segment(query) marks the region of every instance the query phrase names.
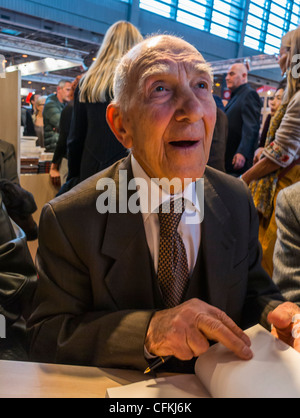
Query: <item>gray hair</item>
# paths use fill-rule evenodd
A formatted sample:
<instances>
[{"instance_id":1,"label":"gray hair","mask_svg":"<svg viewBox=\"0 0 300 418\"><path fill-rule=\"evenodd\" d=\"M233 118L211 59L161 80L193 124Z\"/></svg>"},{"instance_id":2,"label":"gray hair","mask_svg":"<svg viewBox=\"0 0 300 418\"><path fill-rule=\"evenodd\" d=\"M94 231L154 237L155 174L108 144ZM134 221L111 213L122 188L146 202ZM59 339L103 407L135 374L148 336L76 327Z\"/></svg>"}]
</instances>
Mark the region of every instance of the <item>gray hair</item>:
<instances>
[{"instance_id":1,"label":"gray hair","mask_svg":"<svg viewBox=\"0 0 300 418\"><path fill-rule=\"evenodd\" d=\"M60 80L58 84L58 87L63 88L64 87L66 83L72 83L70 81L66 80L62 79L64 80Z\"/></svg>"}]
</instances>

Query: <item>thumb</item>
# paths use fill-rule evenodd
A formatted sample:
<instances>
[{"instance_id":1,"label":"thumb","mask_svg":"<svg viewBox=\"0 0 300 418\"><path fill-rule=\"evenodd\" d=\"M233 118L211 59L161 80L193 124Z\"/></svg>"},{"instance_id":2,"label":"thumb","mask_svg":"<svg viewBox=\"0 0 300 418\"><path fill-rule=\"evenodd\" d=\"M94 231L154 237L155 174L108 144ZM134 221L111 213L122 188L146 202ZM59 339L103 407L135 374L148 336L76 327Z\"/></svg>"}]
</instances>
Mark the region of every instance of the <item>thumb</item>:
<instances>
[{"instance_id":1,"label":"thumb","mask_svg":"<svg viewBox=\"0 0 300 418\"><path fill-rule=\"evenodd\" d=\"M284 329L288 327L291 323L293 316L295 313L295 309L293 304L287 303L283 303L285 304L280 305L274 310L268 314L268 321L272 324L278 329Z\"/></svg>"}]
</instances>

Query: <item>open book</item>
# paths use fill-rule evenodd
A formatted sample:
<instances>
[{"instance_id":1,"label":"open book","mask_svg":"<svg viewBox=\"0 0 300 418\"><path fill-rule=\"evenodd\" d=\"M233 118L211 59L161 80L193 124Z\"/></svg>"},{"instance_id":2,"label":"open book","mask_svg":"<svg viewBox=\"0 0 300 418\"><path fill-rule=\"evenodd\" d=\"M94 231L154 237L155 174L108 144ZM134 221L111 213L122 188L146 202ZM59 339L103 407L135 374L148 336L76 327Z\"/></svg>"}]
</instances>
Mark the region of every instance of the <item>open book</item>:
<instances>
[{"instance_id":1,"label":"open book","mask_svg":"<svg viewBox=\"0 0 300 418\"><path fill-rule=\"evenodd\" d=\"M204 397L223 398L227 397L234 398L300 398L300 353L274 337L259 324L245 331L252 341L251 348L254 354L253 360L247 361L239 360L233 353L219 343L214 345L204 354L198 358L195 367L195 375L177 375L147 380L116 388L108 389L106 396L110 398L199 398Z\"/></svg>"}]
</instances>

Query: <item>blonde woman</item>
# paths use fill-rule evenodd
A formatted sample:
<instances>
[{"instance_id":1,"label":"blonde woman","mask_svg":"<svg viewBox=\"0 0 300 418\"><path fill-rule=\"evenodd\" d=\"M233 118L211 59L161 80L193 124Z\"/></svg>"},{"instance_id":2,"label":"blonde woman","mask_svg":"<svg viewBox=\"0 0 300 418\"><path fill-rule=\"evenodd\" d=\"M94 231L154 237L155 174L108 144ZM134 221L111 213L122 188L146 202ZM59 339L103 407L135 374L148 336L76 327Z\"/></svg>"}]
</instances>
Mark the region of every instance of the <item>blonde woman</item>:
<instances>
[{"instance_id":1,"label":"blonde woman","mask_svg":"<svg viewBox=\"0 0 300 418\"><path fill-rule=\"evenodd\" d=\"M78 88L75 93L73 117L70 134L68 140L68 161L69 169L68 180L73 180L68 183L74 185L74 178L78 178L81 181L106 168L116 161L126 156L127 151L114 136L106 122L106 110L107 106L113 97L113 79L116 66L121 57L132 47L142 40L142 36L136 27L130 23L125 21L119 21L109 28L104 38L96 59L82 79Z\"/></svg>"},{"instance_id":2,"label":"blonde woman","mask_svg":"<svg viewBox=\"0 0 300 418\"><path fill-rule=\"evenodd\" d=\"M36 109L32 117L36 134L38 138L36 145L39 146L44 147L44 129L43 116L43 112L45 104L47 97L45 96L39 96L36 101Z\"/></svg>"},{"instance_id":3,"label":"blonde woman","mask_svg":"<svg viewBox=\"0 0 300 418\"><path fill-rule=\"evenodd\" d=\"M277 234L275 215L276 199L280 190L295 183L300 180L300 82L299 65L300 43L300 28L290 32L282 38L279 62L282 74L286 74L287 84L281 105L272 119L267 136L266 143L258 161L252 168L242 175L242 179L249 185L260 218L259 237L263 251L262 265L271 276L273 272L273 255Z\"/></svg>"}]
</instances>

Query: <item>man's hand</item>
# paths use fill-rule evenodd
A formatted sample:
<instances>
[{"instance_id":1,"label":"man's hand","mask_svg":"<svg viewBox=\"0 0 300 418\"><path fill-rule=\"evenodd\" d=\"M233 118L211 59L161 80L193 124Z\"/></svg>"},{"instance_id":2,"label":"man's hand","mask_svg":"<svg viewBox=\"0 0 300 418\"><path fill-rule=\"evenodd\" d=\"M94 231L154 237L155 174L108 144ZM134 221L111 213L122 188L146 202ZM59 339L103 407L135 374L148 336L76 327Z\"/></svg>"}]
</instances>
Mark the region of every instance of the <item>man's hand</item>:
<instances>
[{"instance_id":1,"label":"man's hand","mask_svg":"<svg viewBox=\"0 0 300 418\"><path fill-rule=\"evenodd\" d=\"M54 186L59 188L61 185L61 181L60 174L58 170L58 166L57 165L52 163L50 169L50 177L52 182Z\"/></svg>"},{"instance_id":2,"label":"man's hand","mask_svg":"<svg viewBox=\"0 0 300 418\"><path fill-rule=\"evenodd\" d=\"M300 314L300 308L296 304L289 302L285 302L277 307L276 309L268 314L268 321L273 325L272 334L289 345L291 346L299 352L300 352L300 338L295 339L292 334L294 325L295 326L292 322L294 315Z\"/></svg>"},{"instance_id":3,"label":"man's hand","mask_svg":"<svg viewBox=\"0 0 300 418\"><path fill-rule=\"evenodd\" d=\"M244 360L248 360L252 358L253 354L250 348L251 343L249 337L222 311L198 299L192 299L174 308L156 312L150 322L145 342L146 349L153 355L162 356L172 355L181 360L189 360L200 355L208 350L209 346L208 340L218 341L232 351L239 357Z\"/></svg>"},{"instance_id":4,"label":"man's hand","mask_svg":"<svg viewBox=\"0 0 300 418\"><path fill-rule=\"evenodd\" d=\"M237 153L233 158L232 163L234 167L235 170L238 170L243 168L245 164L246 160L244 156L241 154Z\"/></svg>"}]
</instances>

